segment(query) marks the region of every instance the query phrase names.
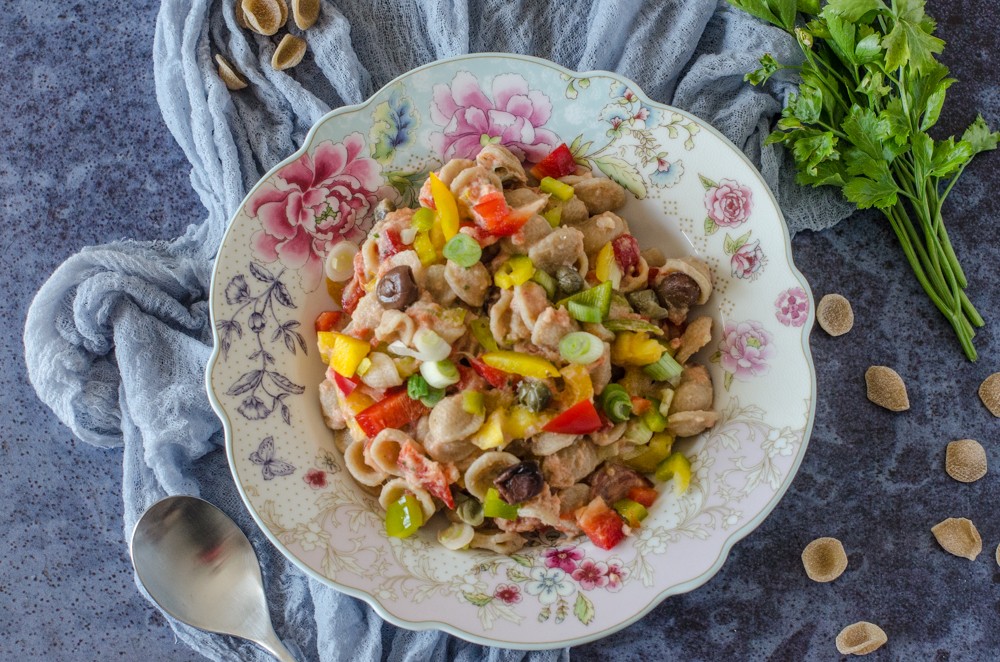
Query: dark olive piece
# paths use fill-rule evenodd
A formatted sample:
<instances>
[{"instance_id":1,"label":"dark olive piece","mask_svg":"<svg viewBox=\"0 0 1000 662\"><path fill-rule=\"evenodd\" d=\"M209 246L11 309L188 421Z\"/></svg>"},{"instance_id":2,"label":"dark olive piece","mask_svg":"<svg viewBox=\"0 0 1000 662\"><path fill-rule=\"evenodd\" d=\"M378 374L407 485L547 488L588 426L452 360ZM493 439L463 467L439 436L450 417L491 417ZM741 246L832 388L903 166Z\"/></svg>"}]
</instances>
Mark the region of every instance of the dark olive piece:
<instances>
[{"instance_id":1,"label":"dark olive piece","mask_svg":"<svg viewBox=\"0 0 1000 662\"><path fill-rule=\"evenodd\" d=\"M403 265L391 269L380 278L376 288L377 297L384 308L402 310L417 300L419 293L414 278L412 270L409 266Z\"/></svg>"},{"instance_id":2,"label":"dark olive piece","mask_svg":"<svg viewBox=\"0 0 1000 662\"><path fill-rule=\"evenodd\" d=\"M397 210L395 205L390 199L382 199L375 209L374 214L376 222L382 222L390 212Z\"/></svg>"},{"instance_id":3,"label":"dark olive piece","mask_svg":"<svg viewBox=\"0 0 1000 662\"><path fill-rule=\"evenodd\" d=\"M494 483L502 499L509 504L516 504L525 502L536 496L543 490L544 480L537 462L530 460L512 466L506 469L497 476Z\"/></svg>"},{"instance_id":4,"label":"dark olive piece","mask_svg":"<svg viewBox=\"0 0 1000 662\"><path fill-rule=\"evenodd\" d=\"M675 272L668 275L656 285L656 293L662 305L667 308L688 308L696 303L700 295L700 288L696 281L686 274Z\"/></svg>"},{"instance_id":5,"label":"dark olive piece","mask_svg":"<svg viewBox=\"0 0 1000 662\"><path fill-rule=\"evenodd\" d=\"M501 247L499 243L495 243L482 248L482 255L479 261L487 265L500 253Z\"/></svg>"}]
</instances>

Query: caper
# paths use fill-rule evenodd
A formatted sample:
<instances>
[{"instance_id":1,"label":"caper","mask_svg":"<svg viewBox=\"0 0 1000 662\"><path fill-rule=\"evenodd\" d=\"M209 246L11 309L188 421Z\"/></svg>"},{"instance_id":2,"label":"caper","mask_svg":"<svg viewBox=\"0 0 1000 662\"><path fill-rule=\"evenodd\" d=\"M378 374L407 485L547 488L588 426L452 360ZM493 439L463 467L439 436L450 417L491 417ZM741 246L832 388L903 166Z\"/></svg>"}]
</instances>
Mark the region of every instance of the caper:
<instances>
[{"instance_id":1,"label":"caper","mask_svg":"<svg viewBox=\"0 0 1000 662\"><path fill-rule=\"evenodd\" d=\"M544 383L535 380L525 379L518 384L517 393L518 402L533 412L539 412L546 408L552 398L552 394L550 390Z\"/></svg>"},{"instance_id":2,"label":"caper","mask_svg":"<svg viewBox=\"0 0 1000 662\"><path fill-rule=\"evenodd\" d=\"M668 311L659 305L656 294L651 289L643 289L628 294L627 299L637 312L654 320L664 319L669 315Z\"/></svg>"},{"instance_id":3,"label":"caper","mask_svg":"<svg viewBox=\"0 0 1000 662\"><path fill-rule=\"evenodd\" d=\"M583 279L577 271L571 267L567 266L560 266L556 271L555 277L561 296L569 296L582 290L585 284Z\"/></svg>"},{"instance_id":4,"label":"caper","mask_svg":"<svg viewBox=\"0 0 1000 662\"><path fill-rule=\"evenodd\" d=\"M401 310L413 303L419 296L418 289L414 280L412 269L405 264L394 268L385 273L379 280L376 289L377 298L385 308Z\"/></svg>"}]
</instances>

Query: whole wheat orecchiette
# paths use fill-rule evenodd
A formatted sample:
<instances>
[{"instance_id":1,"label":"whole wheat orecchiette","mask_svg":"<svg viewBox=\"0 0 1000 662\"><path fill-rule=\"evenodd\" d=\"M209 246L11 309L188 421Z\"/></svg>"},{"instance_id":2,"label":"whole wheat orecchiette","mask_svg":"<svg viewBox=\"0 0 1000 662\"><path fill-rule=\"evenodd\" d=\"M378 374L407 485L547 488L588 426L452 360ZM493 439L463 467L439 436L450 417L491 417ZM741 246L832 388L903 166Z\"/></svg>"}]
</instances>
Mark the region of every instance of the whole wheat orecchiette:
<instances>
[{"instance_id":1,"label":"whole wheat orecchiette","mask_svg":"<svg viewBox=\"0 0 1000 662\"><path fill-rule=\"evenodd\" d=\"M666 480L681 494L692 478L689 460L673 449L674 438L699 434L717 421L710 371L693 359L711 338L711 316L689 317L690 311L708 302L713 286L711 270L695 257L665 255L661 246L642 250L622 214L628 196L620 185L578 166L564 144L537 164L522 163L502 145L488 144L474 161L454 159L428 175L416 209L397 209L386 199L375 210L376 224L360 248L341 244L331 252L326 269L331 291L340 287L342 310L323 312L316 324L320 354L328 367L319 398L327 425L349 440L343 447L345 466L358 483L379 492L388 536L408 537L433 517L446 518L462 536L446 542L451 550L466 545L511 554L540 535L587 536L599 547L610 549L641 526Z\"/></svg>"}]
</instances>

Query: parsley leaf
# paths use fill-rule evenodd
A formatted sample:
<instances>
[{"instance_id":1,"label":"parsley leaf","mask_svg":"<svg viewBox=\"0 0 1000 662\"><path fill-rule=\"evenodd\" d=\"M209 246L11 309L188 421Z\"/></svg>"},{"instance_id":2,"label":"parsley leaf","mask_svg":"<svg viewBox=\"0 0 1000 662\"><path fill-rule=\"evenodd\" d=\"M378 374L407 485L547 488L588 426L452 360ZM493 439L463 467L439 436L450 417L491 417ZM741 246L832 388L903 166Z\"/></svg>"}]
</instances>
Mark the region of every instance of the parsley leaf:
<instances>
[{"instance_id":1,"label":"parsley leaf","mask_svg":"<svg viewBox=\"0 0 1000 662\"><path fill-rule=\"evenodd\" d=\"M1000 132L991 132L989 127L980 113L972 124L967 128L962 137L962 141L969 143L974 155L984 151L988 151L997 149L1000 138Z\"/></svg>"}]
</instances>

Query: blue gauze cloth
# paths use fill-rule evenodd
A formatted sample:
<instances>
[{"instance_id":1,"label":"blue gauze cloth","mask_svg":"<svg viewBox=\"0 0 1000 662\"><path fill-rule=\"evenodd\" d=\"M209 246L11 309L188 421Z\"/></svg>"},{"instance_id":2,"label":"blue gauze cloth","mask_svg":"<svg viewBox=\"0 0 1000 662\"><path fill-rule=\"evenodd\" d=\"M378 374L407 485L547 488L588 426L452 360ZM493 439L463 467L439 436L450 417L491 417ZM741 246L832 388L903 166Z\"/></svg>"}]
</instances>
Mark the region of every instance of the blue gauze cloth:
<instances>
[{"instance_id":1,"label":"blue gauze cloth","mask_svg":"<svg viewBox=\"0 0 1000 662\"><path fill-rule=\"evenodd\" d=\"M167 125L192 164L191 182L208 212L206 220L172 242L125 241L85 249L65 262L39 291L27 316L25 346L29 375L40 397L79 438L99 447L123 447L125 531L128 537L140 513L167 494L197 494L217 504L248 532L261 561L271 611L279 637L303 660L548 660L568 658L568 651L522 652L473 645L438 632L413 632L386 624L367 605L309 579L282 556L258 532L238 496L226 464L221 429L205 394L204 373L212 342L207 299L213 262L227 223L249 189L269 169L300 146L309 128L333 107L359 103L398 74L436 59L480 51L525 53L546 58L578 71L611 70L635 80L651 98L687 109L720 129L756 163L781 203L791 231L824 228L847 216L851 208L829 192L796 187L787 157L762 143L793 86L781 79L762 91L742 82L760 54L770 52L783 62L796 59L796 45L788 35L716 2L684 0L649 2L609 0L546 2L415 0L324 0L319 22L308 31L309 56L288 73L270 67L275 41L237 27L233 0L163 0L157 22L153 55L157 96ZM180 639L212 660L268 660L257 647L234 638L208 634L168 619ZM217 77L213 56L220 51L249 79L250 88L231 94Z\"/></svg>"}]
</instances>

